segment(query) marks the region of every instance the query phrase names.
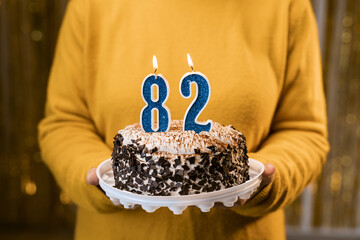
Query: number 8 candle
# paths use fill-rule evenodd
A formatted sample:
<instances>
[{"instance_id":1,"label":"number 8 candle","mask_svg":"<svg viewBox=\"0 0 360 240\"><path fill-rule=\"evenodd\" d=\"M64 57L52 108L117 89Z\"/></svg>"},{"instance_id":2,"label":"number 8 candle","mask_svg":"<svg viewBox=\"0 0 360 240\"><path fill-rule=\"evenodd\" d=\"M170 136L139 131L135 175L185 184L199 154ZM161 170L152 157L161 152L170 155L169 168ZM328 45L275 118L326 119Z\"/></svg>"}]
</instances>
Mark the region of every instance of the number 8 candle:
<instances>
[{"instance_id":1,"label":"number 8 candle","mask_svg":"<svg viewBox=\"0 0 360 240\"><path fill-rule=\"evenodd\" d=\"M204 125L196 121L199 115L208 103L210 96L210 85L208 80L205 75L199 72L194 72L193 70L194 68L192 60L189 54L187 54L187 58L189 66L191 67L192 71L185 74L180 81L180 85L179 86L181 95L185 98L189 98L191 95L191 84L196 82L197 89L196 96L191 104L186 111L184 118L183 127L184 131L188 130L192 130L199 134L202 131L210 131L212 126L212 121L208 120Z\"/></svg>"},{"instance_id":2,"label":"number 8 candle","mask_svg":"<svg viewBox=\"0 0 360 240\"><path fill-rule=\"evenodd\" d=\"M169 110L164 104L168 98L169 92L168 82L166 80L161 74L156 74L158 67L156 58L154 54L153 58L153 62L154 74L149 74L144 80L142 84L142 97L147 105L141 110L140 119L140 124L145 132L165 132L169 129L170 123L171 118ZM153 90L153 84L158 86L157 96L155 98ZM157 128L154 127L154 114L157 109Z\"/></svg>"}]
</instances>

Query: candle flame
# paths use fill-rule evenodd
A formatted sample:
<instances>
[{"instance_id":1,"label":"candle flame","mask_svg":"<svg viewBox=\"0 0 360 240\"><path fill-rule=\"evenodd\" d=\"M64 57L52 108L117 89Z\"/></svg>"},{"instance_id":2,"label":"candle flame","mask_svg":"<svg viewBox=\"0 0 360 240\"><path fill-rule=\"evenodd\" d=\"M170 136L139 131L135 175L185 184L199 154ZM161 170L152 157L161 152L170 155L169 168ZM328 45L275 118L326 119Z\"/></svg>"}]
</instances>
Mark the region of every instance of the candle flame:
<instances>
[{"instance_id":1,"label":"candle flame","mask_svg":"<svg viewBox=\"0 0 360 240\"><path fill-rule=\"evenodd\" d=\"M193 70L194 65L193 64L192 60L189 53L187 53L187 57L188 63L192 70Z\"/></svg>"},{"instance_id":2,"label":"candle flame","mask_svg":"<svg viewBox=\"0 0 360 240\"><path fill-rule=\"evenodd\" d=\"M156 72L158 68L158 66L157 59L155 55L153 55L153 66L154 72Z\"/></svg>"}]
</instances>

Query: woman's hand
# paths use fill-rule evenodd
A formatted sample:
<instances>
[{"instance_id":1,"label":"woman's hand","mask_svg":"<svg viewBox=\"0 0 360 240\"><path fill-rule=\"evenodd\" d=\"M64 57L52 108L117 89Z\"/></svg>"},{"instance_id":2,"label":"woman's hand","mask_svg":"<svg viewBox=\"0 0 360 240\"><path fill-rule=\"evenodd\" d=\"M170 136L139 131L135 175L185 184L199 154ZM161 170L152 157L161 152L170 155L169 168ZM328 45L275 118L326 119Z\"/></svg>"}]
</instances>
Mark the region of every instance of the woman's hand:
<instances>
[{"instance_id":1,"label":"woman's hand","mask_svg":"<svg viewBox=\"0 0 360 240\"><path fill-rule=\"evenodd\" d=\"M98 187L99 189L100 190L105 193L100 187L99 184L99 180L96 174L96 168L92 168L88 171L86 179L88 184L93 185ZM134 205L131 207L127 209L136 209L141 205Z\"/></svg>"},{"instance_id":2,"label":"woman's hand","mask_svg":"<svg viewBox=\"0 0 360 240\"><path fill-rule=\"evenodd\" d=\"M252 196L248 199L241 199L234 203L233 207L236 207L244 205L245 203L265 187L273 181L276 169L275 168L272 164L267 163L266 165L265 163L265 169L263 173L262 174L262 181L256 192L252 194ZM225 207L222 203L218 202L216 204L215 202L215 207L224 208L228 208L230 207Z\"/></svg>"},{"instance_id":3,"label":"woman's hand","mask_svg":"<svg viewBox=\"0 0 360 240\"><path fill-rule=\"evenodd\" d=\"M273 181L276 169L275 168L272 164L268 163L266 164L265 165L265 169L263 173L262 174L262 181L260 184L260 185L257 190L250 198L245 200L241 199L239 205L239 201L235 203L237 206L245 204L247 200L251 199L251 197L255 195L260 191L266 186L272 182Z\"/></svg>"},{"instance_id":4,"label":"woman's hand","mask_svg":"<svg viewBox=\"0 0 360 240\"><path fill-rule=\"evenodd\" d=\"M96 174L96 168L92 168L88 171L86 179L88 183L88 184L96 186L100 185L99 184L99 180Z\"/></svg>"}]
</instances>

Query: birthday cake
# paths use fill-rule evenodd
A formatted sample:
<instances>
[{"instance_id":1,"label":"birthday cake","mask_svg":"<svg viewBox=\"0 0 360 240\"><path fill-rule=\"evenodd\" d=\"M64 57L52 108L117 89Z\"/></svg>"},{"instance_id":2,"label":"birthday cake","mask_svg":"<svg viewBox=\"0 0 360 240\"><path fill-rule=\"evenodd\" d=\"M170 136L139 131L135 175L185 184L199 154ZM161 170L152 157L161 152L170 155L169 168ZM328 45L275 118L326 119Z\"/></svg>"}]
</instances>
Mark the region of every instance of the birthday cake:
<instances>
[{"instance_id":1,"label":"birthday cake","mask_svg":"<svg viewBox=\"0 0 360 240\"><path fill-rule=\"evenodd\" d=\"M116 188L139 194L147 195L170 196L196 194L224 189L240 184L249 179L249 168L245 136L231 126L223 126L215 121L210 132L203 131L197 134L193 131L183 131L183 121L173 120L167 132L154 132L150 133L144 132L139 123L130 125L118 132L114 139L114 146L112 156L112 165Z\"/></svg>"}]
</instances>

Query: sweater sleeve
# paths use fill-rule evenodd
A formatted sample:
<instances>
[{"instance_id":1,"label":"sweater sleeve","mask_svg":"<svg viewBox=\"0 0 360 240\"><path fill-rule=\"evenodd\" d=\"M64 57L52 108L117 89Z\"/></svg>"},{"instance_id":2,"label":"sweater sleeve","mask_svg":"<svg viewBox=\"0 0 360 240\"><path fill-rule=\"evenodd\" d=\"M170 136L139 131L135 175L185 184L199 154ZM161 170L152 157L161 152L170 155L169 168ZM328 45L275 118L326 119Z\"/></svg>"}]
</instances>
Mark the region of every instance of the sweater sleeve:
<instances>
[{"instance_id":1,"label":"sweater sleeve","mask_svg":"<svg viewBox=\"0 0 360 240\"><path fill-rule=\"evenodd\" d=\"M114 206L108 198L97 187L86 184L86 175L88 170L111 156L111 151L97 131L91 117L85 98L85 94L84 83L85 79L84 66L84 44L85 40L84 7L81 2L72 0L68 4L67 9L60 32L48 86L47 99L45 113L45 118L39 123L39 141L43 159L55 177L62 190L68 194L74 203L89 210L105 212L114 211L122 208Z\"/></svg>"},{"instance_id":2,"label":"sweater sleeve","mask_svg":"<svg viewBox=\"0 0 360 240\"><path fill-rule=\"evenodd\" d=\"M328 150L326 112L321 73L321 63L316 22L311 8L310 1L296 0L290 4L287 57L284 83L275 114L271 126L271 131L269 135L256 152L248 154L251 158L259 160L265 163L272 163L276 168L275 180L259 192L242 207L232 208L239 214L253 217L261 216L290 204L294 199L298 197L305 187L319 176Z\"/></svg>"}]
</instances>

